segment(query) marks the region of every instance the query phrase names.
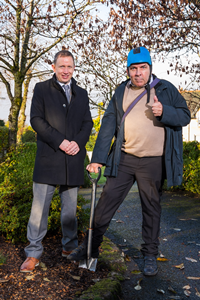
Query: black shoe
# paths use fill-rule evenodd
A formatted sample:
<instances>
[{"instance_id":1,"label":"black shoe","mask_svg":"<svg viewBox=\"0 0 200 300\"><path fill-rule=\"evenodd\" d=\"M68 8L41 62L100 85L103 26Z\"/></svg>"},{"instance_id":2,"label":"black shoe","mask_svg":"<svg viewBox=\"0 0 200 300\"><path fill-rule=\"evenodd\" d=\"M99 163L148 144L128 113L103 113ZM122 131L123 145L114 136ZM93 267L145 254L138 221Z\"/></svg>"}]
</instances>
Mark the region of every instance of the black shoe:
<instances>
[{"instance_id":1,"label":"black shoe","mask_svg":"<svg viewBox=\"0 0 200 300\"><path fill-rule=\"evenodd\" d=\"M87 259L87 245L85 245L84 243L82 244L72 251L67 257L67 259L74 261L78 261L82 260ZM94 258L98 258L99 254L99 250L97 249L93 251L92 250L92 254L91 257Z\"/></svg>"},{"instance_id":2,"label":"black shoe","mask_svg":"<svg viewBox=\"0 0 200 300\"><path fill-rule=\"evenodd\" d=\"M157 274L158 272L157 263L156 261L156 257L150 256L145 256L144 259L144 269L143 274L147 276L153 276Z\"/></svg>"}]
</instances>

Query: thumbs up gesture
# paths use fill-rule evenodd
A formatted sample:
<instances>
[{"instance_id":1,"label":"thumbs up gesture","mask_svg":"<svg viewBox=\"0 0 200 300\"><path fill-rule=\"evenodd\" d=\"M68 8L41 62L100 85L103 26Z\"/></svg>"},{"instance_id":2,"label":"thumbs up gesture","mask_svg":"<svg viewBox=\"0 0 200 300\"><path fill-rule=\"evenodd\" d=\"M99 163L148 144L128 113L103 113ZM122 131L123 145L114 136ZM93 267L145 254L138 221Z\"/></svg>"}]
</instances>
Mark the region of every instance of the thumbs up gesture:
<instances>
[{"instance_id":1,"label":"thumbs up gesture","mask_svg":"<svg viewBox=\"0 0 200 300\"><path fill-rule=\"evenodd\" d=\"M157 97L155 94L154 98L154 102L152 106L152 111L155 117L156 116L161 116L163 112L163 107L161 103L162 102L159 102Z\"/></svg>"}]
</instances>

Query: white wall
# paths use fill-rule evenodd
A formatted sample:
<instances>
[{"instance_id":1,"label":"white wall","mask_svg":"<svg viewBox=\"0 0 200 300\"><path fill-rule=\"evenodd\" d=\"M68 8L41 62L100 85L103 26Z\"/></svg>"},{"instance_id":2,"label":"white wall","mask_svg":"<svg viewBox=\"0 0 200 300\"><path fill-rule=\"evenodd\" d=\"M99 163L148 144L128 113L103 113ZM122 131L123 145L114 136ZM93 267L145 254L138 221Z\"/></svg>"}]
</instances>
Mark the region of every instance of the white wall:
<instances>
[{"instance_id":1,"label":"white wall","mask_svg":"<svg viewBox=\"0 0 200 300\"><path fill-rule=\"evenodd\" d=\"M192 141L196 140L196 141L200 142L200 109L198 113L197 112L197 117L196 119L192 119L190 123L185 127L183 127L183 140L186 141Z\"/></svg>"}]
</instances>

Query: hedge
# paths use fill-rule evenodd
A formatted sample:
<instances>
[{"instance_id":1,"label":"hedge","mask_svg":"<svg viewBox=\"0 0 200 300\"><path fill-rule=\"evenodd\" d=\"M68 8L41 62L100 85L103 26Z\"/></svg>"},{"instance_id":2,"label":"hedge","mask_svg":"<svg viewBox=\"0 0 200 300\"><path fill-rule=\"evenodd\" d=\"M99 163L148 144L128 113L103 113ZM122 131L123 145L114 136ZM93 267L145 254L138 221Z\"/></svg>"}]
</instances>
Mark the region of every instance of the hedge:
<instances>
[{"instance_id":1,"label":"hedge","mask_svg":"<svg viewBox=\"0 0 200 300\"><path fill-rule=\"evenodd\" d=\"M9 132L9 128L8 128L5 126L0 126L0 153L3 158L4 154L4 151L8 149L9 143L8 145Z\"/></svg>"}]
</instances>

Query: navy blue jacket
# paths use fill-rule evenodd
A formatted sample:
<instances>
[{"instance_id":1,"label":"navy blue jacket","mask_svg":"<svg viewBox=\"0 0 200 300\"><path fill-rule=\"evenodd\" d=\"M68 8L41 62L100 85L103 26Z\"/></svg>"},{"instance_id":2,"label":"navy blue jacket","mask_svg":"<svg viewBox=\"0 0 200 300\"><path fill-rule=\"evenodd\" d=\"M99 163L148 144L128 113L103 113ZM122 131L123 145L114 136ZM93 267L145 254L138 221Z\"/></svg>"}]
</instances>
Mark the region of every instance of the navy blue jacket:
<instances>
[{"instance_id":1,"label":"navy blue jacket","mask_svg":"<svg viewBox=\"0 0 200 300\"><path fill-rule=\"evenodd\" d=\"M166 172L163 176L167 178L167 186L180 185L182 181L183 165L182 148L183 150L182 141L182 126L186 126L190 121L190 113L185 100L181 95L173 84L165 80L161 80L155 87L156 94L163 107L163 113L161 117L157 117L159 121L163 123L165 130L165 149L164 153L165 157L165 166ZM91 162L101 163L106 166L104 174L106 176L116 177L117 175L121 154L121 148L124 138L124 122L120 125L124 112L122 106L124 92L127 81L121 84L116 90L110 102L102 120L102 124L98 136L93 153ZM114 136L116 136L116 141L111 151L109 150Z\"/></svg>"},{"instance_id":2,"label":"navy blue jacket","mask_svg":"<svg viewBox=\"0 0 200 300\"><path fill-rule=\"evenodd\" d=\"M33 176L33 181L40 183L76 186L82 185L84 182L84 160L86 153L85 146L88 140L93 124L89 107L89 99L86 91L77 85L75 80L72 77L72 97L69 105L65 94L61 86L57 83L55 74L52 79L36 84L34 91L31 108L31 124L33 128L37 133L37 151ZM74 156L68 155L59 148L60 145L65 138L70 141L74 141L79 145L80 151Z\"/></svg>"}]
</instances>

